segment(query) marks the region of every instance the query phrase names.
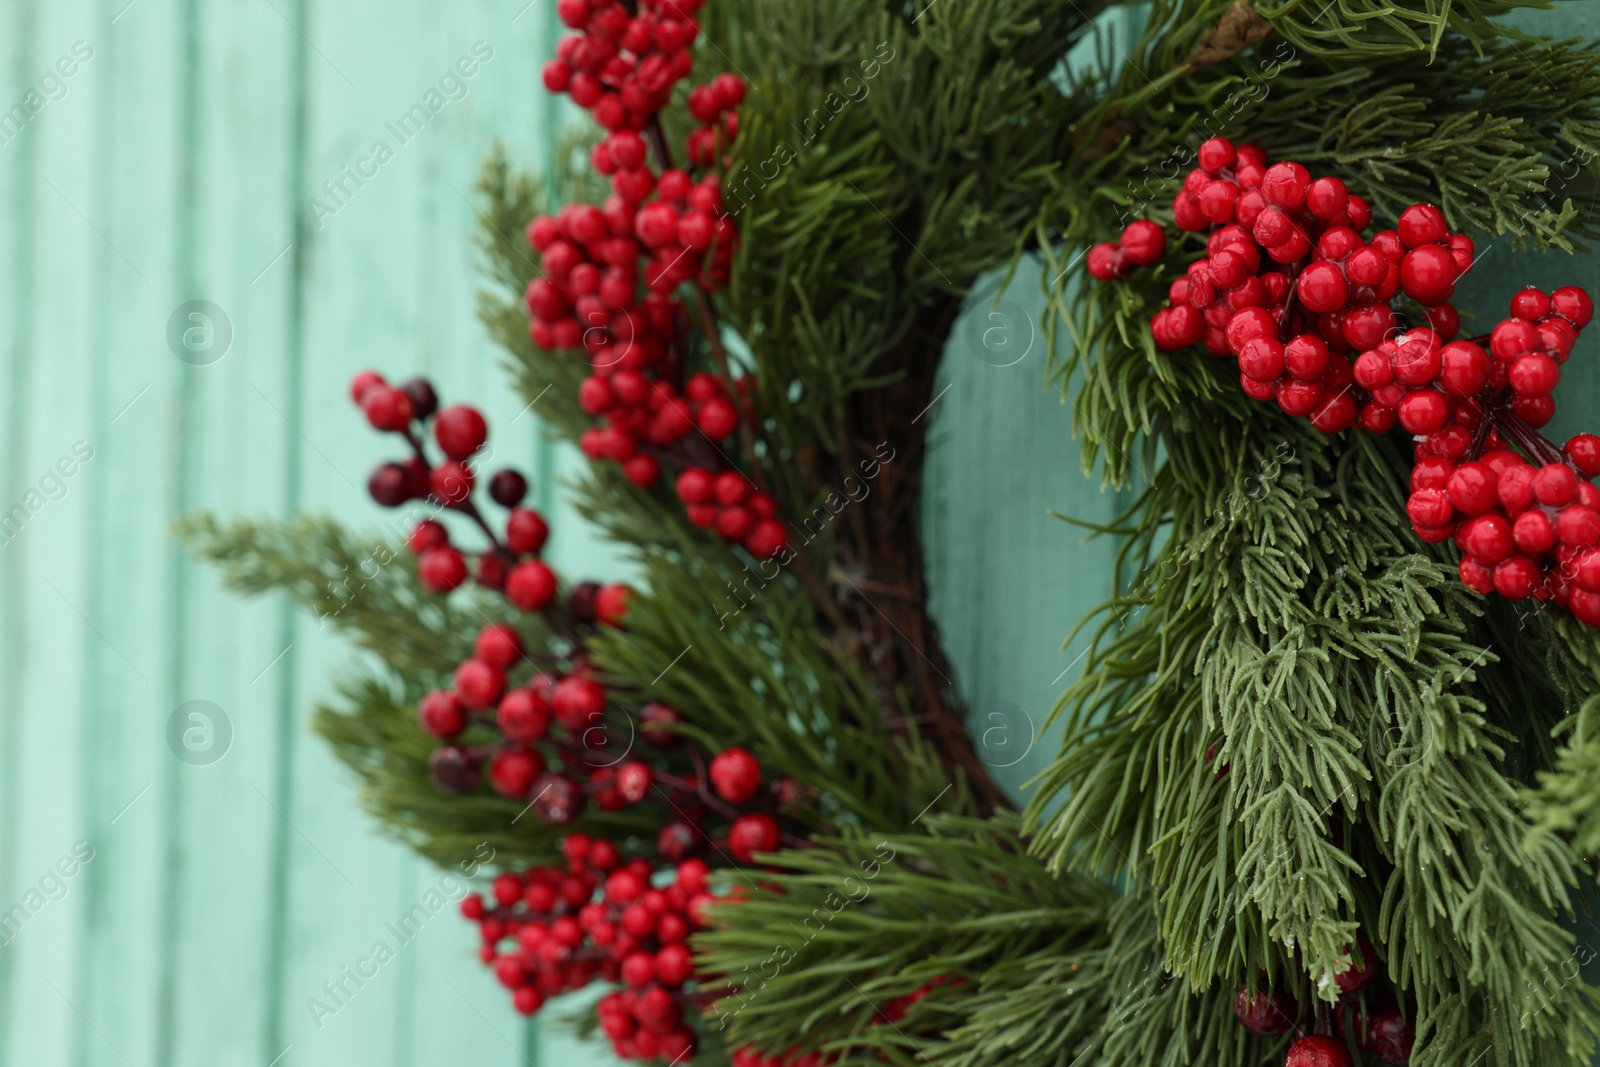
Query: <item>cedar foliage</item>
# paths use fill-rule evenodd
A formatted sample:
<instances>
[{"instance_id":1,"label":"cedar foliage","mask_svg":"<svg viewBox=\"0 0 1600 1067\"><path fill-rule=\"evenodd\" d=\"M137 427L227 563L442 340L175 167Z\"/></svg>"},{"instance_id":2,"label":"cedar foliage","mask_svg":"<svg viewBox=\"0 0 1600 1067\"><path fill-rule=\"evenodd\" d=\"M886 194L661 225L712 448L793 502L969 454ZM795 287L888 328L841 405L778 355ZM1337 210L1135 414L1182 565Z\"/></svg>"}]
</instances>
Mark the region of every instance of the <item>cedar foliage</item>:
<instances>
[{"instance_id":1,"label":"cedar foliage","mask_svg":"<svg viewBox=\"0 0 1600 1067\"><path fill-rule=\"evenodd\" d=\"M711 0L696 78L726 64L753 83L724 187L743 238L730 288L707 306L690 365L714 367L717 346L757 383L751 463L772 485L786 517L822 515L791 565L771 575L684 521L667 488L639 491L605 464L573 486L585 516L637 554L644 575L625 631L605 637L596 658L619 684L680 706L706 747L743 744L811 790L797 809L818 848L776 856L781 871L755 882L698 947L741 987L706 1023L730 1045L828 1050L843 1063L1176 1066L1280 1063L1286 1040L1252 1037L1231 1019L1233 991L1263 971L1307 1003L1328 1000L1359 928L1419 1015L1418 1067L1586 1064L1600 1032L1598 990L1570 974L1573 906L1600 843L1600 642L1567 617L1472 596L1456 582L1449 551L1413 540L1403 515L1408 446L1357 432L1331 439L1242 396L1216 360L1155 351L1145 324L1164 296L1168 266L1115 285L1087 285L1081 253L1135 214L1167 221L1167 203L1199 140L1219 131L1342 177L1386 219L1416 199L1440 203L1454 226L1541 249L1586 249L1600 232L1592 207L1600 178L1600 71L1588 42L1543 40L1496 21L1530 2L1157 0L1139 7L1037 0ZM977 280L1026 256L1043 266L1053 374L1080 432L1085 472L1139 491L1129 512L1097 531L1122 545L1111 599L1089 620L1094 648L1055 711L1062 747L1018 815L994 806L935 707L959 710L958 698L890 660L856 619L878 566L863 524L911 544L920 430L890 421L911 479L834 522L829 496L872 442L885 397L914 413L959 303ZM221 524L197 517L183 531L244 592L282 589L357 638L374 659L315 724L362 779L367 806L423 853L448 863L486 836L518 862L549 861L557 833L528 819L509 827L510 800L434 795L409 708L460 657L483 620L508 618L537 638L540 624L493 598L434 598L405 566L387 566L349 603L327 588L372 549L328 521ZM529 217L552 206L545 187L496 155L485 170L483 246L494 282L479 307L517 382L556 434L572 439L588 425L575 400L583 360L531 347L518 298L537 265L518 235ZM578 143L553 163L568 197L600 199ZM582 829L649 839L648 815L586 816ZM898 1025L876 1022L881 1004L944 978ZM909 617L922 615L919 557L910 546ZM944 662L930 623L927 660Z\"/></svg>"}]
</instances>

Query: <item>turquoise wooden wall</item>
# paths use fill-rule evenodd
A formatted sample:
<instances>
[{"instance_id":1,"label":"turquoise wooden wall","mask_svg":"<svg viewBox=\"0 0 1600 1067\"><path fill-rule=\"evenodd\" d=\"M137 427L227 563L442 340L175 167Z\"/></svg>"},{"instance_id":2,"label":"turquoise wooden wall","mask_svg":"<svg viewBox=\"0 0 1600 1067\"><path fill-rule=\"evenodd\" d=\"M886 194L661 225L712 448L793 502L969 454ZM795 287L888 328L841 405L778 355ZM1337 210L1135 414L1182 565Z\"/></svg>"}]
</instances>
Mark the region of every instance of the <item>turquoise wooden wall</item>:
<instances>
[{"instance_id":1,"label":"turquoise wooden wall","mask_svg":"<svg viewBox=\"0 0 1600 1067\"><path fill-rule=\"evenodd\" d=\"M306 728L309 704L349 665L350 649L276 600L240 602L179 550L166 527L187 509L272 516L320 510L377 528L361 485L384 445L362 427L342 390L358 367L432 373L445 395L479 400L490 412L496 447L533 470L556 520L553 555L564 573L616 574L617 564L555 500L553 481L574 459L538 441L536 413L522 414L473 315L472 180L495 138L522 161L538 161L560 116L537 83L555 31L550 0L311 4L308 0L18 0L0 12L0 113L22 104L27 120L0 118L0 360L0 517L20 504L26 521L0 533L0 909L22 904L30 917L0 948L0 1067L47 1064L145 1067L602 1063L604 1055L517 1019L473 955L467 927L441 914L319 1027L305 1002L387 935L385 925L439 883L440 874L382 836L356 805L350 779ZM1083 650L1058 645L1078 615L1107 592L1107 552L1044 512L1107 516L1118 504L1080 476L1067 413L1043 386L1043 345L1025 341L1035 304L1025 279L998 321L983 307L958 326L937 407L925 513L936 606L989 763L1017 785L1048 756L1028 738ZM1472 284L1497 302L1523 281L1600 283L1591 260L1530 263L1498 251ZM168 736L174 714L192 700L215 706L211 757L176 758ZM222 309L191 349L169 341L175 312L198 299ZM387 127L433 90L438 110L404 143ZM1600 396L1600 376L1586 366L1565 400ZM1593 29L1571 14L1565 31ZM344 181L338 201L322 185Z\"/></svg>"}]
</instances>

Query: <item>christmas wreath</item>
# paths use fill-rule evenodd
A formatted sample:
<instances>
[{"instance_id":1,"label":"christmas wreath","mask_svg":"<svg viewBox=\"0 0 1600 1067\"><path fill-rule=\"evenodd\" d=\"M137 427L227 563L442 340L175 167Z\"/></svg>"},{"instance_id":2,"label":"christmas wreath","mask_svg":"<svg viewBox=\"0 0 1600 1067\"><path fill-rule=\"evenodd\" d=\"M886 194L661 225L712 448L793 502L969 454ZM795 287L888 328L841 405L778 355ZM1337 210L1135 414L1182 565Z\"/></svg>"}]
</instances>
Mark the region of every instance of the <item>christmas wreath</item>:
<instances>
[{"instance_id":1,"label":"christmas wreath","mask_svg":"<svg viewBox=\"0 0 1600 1067\"><path fill-rule=\"evenodd\" d=\"M350 398L400 453L371 474L371 497L406 514L405 547L384 551L327 519L228 524L194 516L183 533L243 591L281 589L356 638L380 663L316 713L315 726L357 774L369 809L421 854L449 866L493 848L496 875L461 907L516 1012L597 981L611 984L589 1020L622 1058L677 1064L1290 1064L1587 1064L1600 1034L1600 1002L1574 922L1600 840L1600 535L1600 438L1540 436L1594 306L1581 288L1520 289L1499 323L1451 299L1490 241L1572 251L1599 234L1600 52L1527 33L1522 0L1045 2L1035 1L558 0L564 37L543 83L587 112L581 134L541 182L492 157L482 180L484 240L496 286L480 310L539 417L593 460L572 490L586 518L633 554L630 584L572 581L540 559L550 529L517 469L488 470L486 419L423 381L359 374ZM1042 330L1091 475L1138 492L1126 514L1093 532L1122 542L1089 653L1052 719L1060 751L1017 807L977 756L928 605L916 507L939 360L974 285L1037 265L1048 303Z\"/></svg>"}]
</instances>

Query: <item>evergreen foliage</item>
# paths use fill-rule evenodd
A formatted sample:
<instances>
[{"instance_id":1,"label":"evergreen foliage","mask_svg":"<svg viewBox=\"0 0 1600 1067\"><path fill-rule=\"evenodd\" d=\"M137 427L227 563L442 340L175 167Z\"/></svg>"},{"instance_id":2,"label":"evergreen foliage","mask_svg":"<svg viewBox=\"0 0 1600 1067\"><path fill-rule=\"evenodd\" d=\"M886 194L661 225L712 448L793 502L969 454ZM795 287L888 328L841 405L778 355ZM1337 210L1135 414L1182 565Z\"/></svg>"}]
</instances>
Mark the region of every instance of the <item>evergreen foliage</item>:
<instances>
[{"instance_id":1,"label":"evergreen foliage","mask_svg":"<svg viewBox=\"0 0 1600 1067\"><path fill-rule=\"evenodd\" d=\"M1263 971L1306 1001L1330 1001L1360 929L1419 1014L1417 1067L1585 1064L1600 1033L1598 990L1570 976L1572 905L1600 847L1600 642L1569 619L1474 596L1456 583L1449 550L1415 541L1404 517L1408 446L1359 433L1330 438L1243 397L1214 360L1155 351L1145 324L1171 280L1159 270L1118 285L1086 286L1081 252L1135 213L1161 217L1199 139L1220 131L1341 176L1385 218L1414 199L1439 202L1456 228L1569 251L1599 237L1600 74L1593 45L1513 34L1494 20L1525 2L1159 0L1139 8L1037 1L711 0L700 64L727 63L753 83L725 186L742 242L728 292L698 307L692 367L732 362L755 378L756 427L739 459L773 488L784 516L827 516L839 473L876 442L865 399L908 386L938 355L958 303L979 277L1034 255L1044 266L1054 376L1080 430L1085 471L1140 493L1127 514L1097 532L1121 541L1113 597L1087 621L1094 647L1055 711L1063 742L1022 812L983 816L982 783L952 771L943 735L918 725L937 693L909 685L841 623L862 570L863 523L916 533L877 504L801 527L796 561L769 574L683 519L665 487L641 491L605 465L572 486L584 515L635 554L643 574L626 629L599 641L596 661L627 692L677 705L707 748L740 743L811 791L797 808L817 848L780 853L778 874L729 873L748 890L699 945L743 989L708 1020L731 1045L828 1050L849 1062L1150 1066L1281 1063L1284 1040L1253 1037L1231 1019L1233 993ZM460 659L482 622L506 618L536 637L542 624L495 599L426 594L407 565L382 565L355 597L329 588L373 556L373 545L323 520L223 525L196 517L182 531L243 592L284 589L375 656L316 725L361 777L368 807L425 855L450 863L486 838L515 862L549 861L556 833L491 794L442 798L429 787L414 700ZM531 346L519 294L537 267L520 231L551 199L498 154L486 167L484 247L495 288L479 306L520 387L555 433L574 439L589 423L575 402L584 361ZM556 163L568 197L599 199L578 143ZM635 811L587 817L582 829L648 839L656 825ZM880 1021L882 1005L942 978L900 1024ZM916 461L916 441L887 441Z\"/></svg>"}]
</instances>

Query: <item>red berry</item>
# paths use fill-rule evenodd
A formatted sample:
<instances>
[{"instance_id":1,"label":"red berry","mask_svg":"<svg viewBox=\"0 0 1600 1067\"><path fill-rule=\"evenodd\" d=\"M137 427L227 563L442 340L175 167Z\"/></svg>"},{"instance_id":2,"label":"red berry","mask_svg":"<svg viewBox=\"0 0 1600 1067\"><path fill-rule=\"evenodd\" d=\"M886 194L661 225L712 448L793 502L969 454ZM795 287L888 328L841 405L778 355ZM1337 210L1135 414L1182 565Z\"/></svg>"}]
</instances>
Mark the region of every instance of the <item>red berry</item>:
<instances>
[{"instance_id":1,"label":"red berry","mask_svg":"<svg viewBox=\"0 0 1600 1067\"><path fill-rule=\"evenodd\" d=\"M1549 312L1551 304L1550 297L1537 288L1527 287L1514 294L1509 303L1509 310L1512 315L1534 324Z\"/></svg>"},{"instance_id":2,"label":"red berry","mask_svg":"<svg viewBox=\"0 0 1600 1067\"><path fill-rule=\"evenodd\" d=\"M506 623L493 623L482 628L475 639L474 654L476 658L502 669L509 669L523 655L523 645L518 632Z\"/></svg>"},{"instance_id":3,"label":"red berry","mask_svg":"<svg viewBox=\"0 0 1600 1067\"><path fill-rule=\"evenodd\" d=\"M1200 144L1197 154L1197 161L1202 170L1215 174L1226 167L1232 166L1237 158L1237 154L1234 145L1223 137L1213 137Z\"/></svg>"},{"instance_id":4,"label":"red berry","mask_svg":"<svg viewBox=\"0 0 1600 1067\"><path fill-rule=\"evenodd\" d=\"M1310 183L1309 172L1300 164L1286 161L1278 163L1267 169L1261 188L1268 201L1278 208L1288 211L1299 211L1304 206Z\"/></svg>"},{"instance_id":5,"label":"red berry","mask_svg":"<svg viewBox=\"0 0 1600 1067\"><path fill-rule=\"evenodd\" d=\"M527 1016L537 1013L543 1005L545 997L535 988L526 985L516 988L513 992L512 1001L514 1009L520 1014Z\"/></svg>"},{"instance_id":6,"label":"red berry","mask_svg":"<svg viewBox=\"0 0 1600 1067\"><path fill-rule=\"evenodd\" d=\"M1469 557L1463 557L1458 563L1458 575L1462 583L1476 592L1486 595L1494 591L1492 572L1486 567Z\"/></svg>"},{"instance_id":7,"label":"red berry","mask_svg":"<svg viewBox=\"0 0 1600 1067\"><path fill-rule=\"evenodd\" d=\"M434 520L421 520L413 529L406 542L412 552L420 554L428 548L448 544L449 538L447 529L440 523Z\"/></svg>"},{"instance_id":8,"label":"red berry","mask_svg":"<svg viewBox=\"0 0 1600 1067\"><path fill-rule=\"evenodd\" d=\"M504 688L504 673L502 669L490 663L475 658L466 660L455 671L454 678L456 689L463 706L472 709L482 709L494 705Z\"/></svg>"},{"instance_id":9,"label":"red berry","mask_svg":"<svg viewBox=\"0 0 1600 1067\"><path fill-rule=\"evenodd\" d=\"M497 720L503 733L509 738L520 741L533 741L543 737L548 730L550 718L549 703L541 693L525 688L517 688L507 693L499 702Z\"/></svg>"},{"instance_id":10,"label":"red berry","mask_svg":"<svg viewBox=\"0 0 1600 1067\"><path fill-rule=\"evenodd\" d=\"M1459 397L1471 396L1481 391L1487 381L1490 369L1490 358L1481 348L1471 342L1457 341L1444 346L1440 351L1441 369L1439 375L1439 384L1450 394Z\"/></svg>"},{"instance_id":11,"label":"red berry","mask_svg":"<svg viewBox=\"0 0 1600 1067\"><path fill-rule=\"evenodd\" d=\"M662 984L671 988L680 987L693 976L694 968L692 955L687 948L681 944L669 944L662 947L655 955L654 964L655 975Z\"/></svg>"},{"instance_id":12,"label":"red berry","mask_svg":"<svg viewBox=\"0 0 1600 1067\"><path fill-rule=\"evenodd\" d=\"M606 702L606 691L600 683L584 674L574 674L558 681L551 692L551 706L558 720L570 729L579 730L597 721L604 711Z\"/></svg>"},{"instance_id":13,"label":"red berry","mask_svg":"<svg viewBox=\"0 0 1600 1067\"><path fill-rule=\"evenodd\" d=\"M1407 295L1425 305L1432 306L1447 303L1453 293L1456 280L1460 273L1454 259L1447 250L1435 243L1413 248L1407 253L1401 265L1401 284Z\"/></svg>"},{"instance_id":14,"label":"red berry","mask_svg":"<svg viewBox=\"0 0 1600 1067\"><path fill-rule=\"evenodd\" d=\"M1533 351L1539 342L1538 333L1532 325L1519 319L1507 319L1496 326L1491 335L1491 351L1497 359L1509 363L1526 353Z\"/></svg>"},{"instance_id":15,"label":"red berry","mask_svg":"<svg viewBox=\"0 0 1600 1067\"><path fill-rule=\"evenodd\" d=\"M425 695L419 703L418 716L422 728L431 735L441 738L453 737L465 729L467 718L459 700L453 692L435 690Z\"/></svg>"},{"instance_id":16,"label":"red berry","mask_svg":"<svg viewBox=\"0 0 1600 1067\"><path fill-rule=\"evenodd\" d=\"M1593 301L1584 289L1573 286L1558 288L1551 295L1551 306L1554 311L1580 329L1588 325L1593 318L1594 308Z\"/></svg>"},{"instance_id":17,"label":"red berry","mask_svg":"<svg viewBox=\"0 0 1600 1067\"><path fill-rule=\"evenodd\" d=\"M1116 246L1106 241L1091 247L1087 257L1087 269L1091 276L1100 281L1109 281L1119 277L1122 255Z\"/></svg>"},{"instance_id":18,"label":"red berry","mask_svg":"<svg viewBox=\"0 0 1600 1067\"><path fill-rule=\"evenodd\" d=\"M1333 311L1343 306L1349 290L1343 273L1335 264L1323 260L1309 264L1301 274L1297 282L1297 291L1303 305L1310 311L1321 314Z\"/></svg>"},{"instance_id":19,"label":"red berry","mask_svg":"<svg viewBox=\"0 0 1600 1067\"><path fill-rule=\"evenodd\" d=\"M771 816L763 814L744 815L736 820L730 829L728 839L729 849L735 858L743 862L752 862L755 854L759 852L770 852L776 850L781 840L778 824Z\"/></svg>"},{"instance_id":20,"label":"red berry","mask_svg":"<svg viewBox=\"0 0 1600 1067\"><path fill-rule=\"evenodd\" d=\"M426 588L436 592L449 592L460 586L467 578L467 569L464 557L460 551L448 545L441 545L427 548L419 558L418 571L419 579Z\"/></svg>"},{"instance_id":21,"label":"red berry","mask_svg":"<svg viewBox=\"0 0 1600 1067\"><path fill-rule=\"evenodd\" d=\"M490 782L495 790L505 796L517 799L526 798L543 767L542 761L535 752L523 747L518 746L497 752L491 759Z\"/></svg>"},{"instance_id":22,"label":"red berry","mask_svg":"<svg viewBox=\"0 0 1600 1067\"><path fill-rule=\"evenodd\" d=\"M1298 1039L1289 1048L1284 1067L1353 1067L1353 1060L1347 1046L1331 1037L1315 1034Z\"/></svg>"},{"instance_id":23,"label":"red berry","mask_svg":"<svg viewBox=\"0 0 1600 1067\"><path fill-rule=\"evenodd\" d=\"M1555 546L1557 538L1556 527L1541 510L1528 510L1519 515L1512 526L1513 539L1518 550L1524 553L1537 556L1547 552Z\"/></svg>"},{"instance_id":24,"label":"red berry","mask_svg":"<svg viewBox=\"0 0 1600 1067\"><path fill-rule=\"evenodd\" d=\"M469 500L473 490L475 478L471 469L464 464L456 461L448 461L433 468L430 473L429 484L430 490L436 499L445 505L458 507L463 505Z\"/></svg>"},{"instance_id":25,"label":"red berry","mask_svg":"<svg viewBox=\"0 0 1600 1067\"><path fill-rule=\"evenodd\" d=\"M1540 568L1528 556L1514 555L1494 568L1493 574L1495 589L1500 595L1513 600L1525 599L1533 594L1538 587L1541 575Z\"/></svg>"},{"instance_id":26,"label":"red berry","mask_svg":"<svg viewBox=\"0 0 1600 1067\"><path fill-rule=\"evenodd\" d=\"M713 499L715 480L711 474L702 468L692 467L685 469L676 479L676 493L685 504L707 504Z\"/></svg>"},{"instance_id":27,"label":"red berry","mask_svg":"<svg viewBox=\"0 0 1600 1067\"><path fill-rule=\"evenodd\" d=\"M381 431L403 431L412 421L414 408L411 398L401 389L378 385L373 385L365 390L361 402L364 413L370 425Z\"/></svg>"},{"instance_id":28,"label":"red berry","mask_svg":"<svg viewBox=\"0 0 1600 1067\"><path fill-rule=\"evenodd\" d=\"M1431 434L1443 427L1448 416L1448 406L1444 396L1432 390L1419 390L1407 394L1398 407L1397 412L1400 424L1410 433L1417 435Z\"/></svg>"},{"instance_id":29,"label":"red berry","mask_svg":"<svg viewBox=\"0 0 1600 1067\"><path fill-rule=\"evenodd\" d=\"M1343 182L1334 177L1323 177L1311 182L1307 190L1305 204L1306 208L1310 213L1323 220L1332 220L1345 212L1349 202L1349 194Z\"/></svg>"},{"instance_id":30,"label":"red berry","mask_svg":"<svg viewBox=\"0 0 1600 1067\"><path fill-rule=\"evenodd\" d=\"M1386 1063L1393 1064L1405 1064L1409 1062L1415 1042L1415 1023L1404 1018L1398 1007L1391 1007L1373 1016L1368 1026L1365 1047Z\"/></svg>"},{"instance_id":31,"label":"red berry","mask_svg":"<svg viewBox=\"0 0 1600 1067\"><path fill-rule=\"evenodd\" d=\"M1234 1002L1234 1013L1239 1022L1247 1029L1254 1033L1273 1036L1287 1033L1296 1023L1300 1015L1299 1006L1288 992L1282 989L1270 992L1245 988L1239 990Z\"/></svg>"},{"instance_id":32,"label":"red berry","mask_svg":"<svg viewBox=\"0 0 1600 1067\"><path fill-rule=\"evenodd\" d=\"M1533 476L1532 488L1539 501L1547 505L1560 506L1570 503L1578 494L1578 478L1571 468L1562 463L1552 463L1543 467Z\"/></svg>"},{"instance_id":33,"label":"red berry","mask_svg":"<svg viewBox=\"0 0 1600 1067\"><path fill-rule=\"evenodd\" d=\"M1448 227L1444 215L1437 207L1427 204L1416 204L1406 209L1398 219L1397 232L1406 248L1411 249L1444 241L1448 235Z\"/></svg>"},{"instance_id":34,"label":"red berry","mask_svg":"<svg viewBox=\"0 0 1600 1067\"><path fill-rule=\"evenodd\" d=\"M706 401L702 404L697 417L698 426L704 435L714 441L723 440L732 434L738 427L738 415L733 403L725 398L717 397Z\"/></svg>"},{"instance_id":35,"label":"red berry","mask_svg":"<svg viewBox=\"0 0 1600 1067\"><path fill-rule=\"evenodd\" d=\"M1498 504L1497 477L1491 468L1480 462L1467 462L1456 468L1448 482L1448 493L1456 508L1469 515L1479 515L1494 509Z\"/></svg>"},{"instance_id":36,"label":"red berry","mask_svg":"<svg viewBox=\"0 0 1600 1067\"><path fill-rule=\"evenodd\" d=\"M756 522L754 527L744 540L744 548L758 559L765 560L777 556L788 547L787 529L782 522L775 519L763 519Z\"/></svg>"},{"instance_id":37,"label":"red berry","mask_svg":"<svg viewBox=\"0 0 1600 1067\"><path fill-rule=\"evenodd\" d=\"M366 370L356 374L352 379L349 388L349 394L353 402L360 406L364 406L364 396L370 387L386 385L384 377L374 371Z\"/></svg>"},{"instance_id":38,"label":"red berry","mask_svg":"<svg viewBox=\"0 0 1600 1067\"><path fill-rule=\"evenodd\" d=\"M375 502L384 507L398 507L412 498L412 479L408 469L399 464L387 463L375 468L368 481L368 490Z\"/></svg>"},{"instance_id":39,"label":"red berry","mask_svg":"<svg viewBox=\"0 0 1600 1067\"><path fill-rule=\"evenodd\" d=\"M1514 544L1511 524L1502 514L1477 515L1460 526L1457 536L1460 546L1467 555L1487 567L1501 563L1512 555Z\"/></svg>"},{"instance_id":40,"label":"red berry","mask_svg":"<svg viewBox=\"0 0 1600 1067\"><path fill-rule=\"evenodd\" d=\"M1268 337L1256 337L1245 343L1238 353L1238 365L1242 373L1258 381L1269 382L1279 380L1285 369L1285 349L1275 339Z\"/></svg>"},{"instance_id":41,"label":"red berry","mask_svg":"<svg viewBox=\"0 0 1600 1067\"><path fill-rule=\"evenodd\" d=\"M754 513L748 508L738 505L725 508L716 516L716 530L727 540L733 542L743 541L753 530L755 522Z\"/></svg>"},{"instance_id":42,"label":"red berry","mask_svg":"<svg viewBox=\"0 0 1600 1067\"><path fill-rule=\"evenodd\" d=\"M741 805L752 799L759 790L762 781L760 764L749 751L736 747L725 750L712 760L709 770L710 781L718 795L730 804Z\"/></svg>"},{"instance_id":43,"label":"red berry","mask_svg":"<svg viewBox=\"0 0 1600 1067\"><path fill-rule=\"evenodd\" d=\"M1564 509L1556 522L1557 537L1561 545L1571 548L1591 548L1600 543L1600 511L1581 505L1573 505Z\"/></svg>"},{"instance_id":44,"label":"red berry","mask_svg":"<svg viewBox=\"0 0 1600 1067\"><path fill-rule=\"evenodd\" d=\"M548 538L549 528L547 523L539 512L524 507L514 507L508 516L506 530L506 542L511 551L518 554L536 553L541 550Z\"/></svg>"},{"instance_id":45,"label":"red berry","mask_svg":"<svg viewBox=\"0 0 1600 1067\"><path fill-rule=\"evenodd\" d=\"M631 760L620 765L617 769L616 786L623 799L629 803L639 803L647 797L653 781L653 772L648 765L636 760Z\"/></svg>"},{"instance_id":46,"label":"red berry","mask_svg":"<svg viewBox=\"0 0 1600 1067\"><path fill-rule=\"evenodd\" d=\"M523 611L535 612L544 610L554 599L558 587L555 573L541 560L531 560L520 563L513 569L507 582L506 595L511 602Z\"/></svg>"},{"instance_id":47,"label":"red berry","mask_svg":"<svg viewBox=\"0 0 1600 1067\"><path fill-rule=\"evenodd\" d=\"M1414 491L1409 497L1406 508L1408 517L1415 525L1423 527L1441 527L1450 521L1454 514L1454 508L1448 493L1443 488L1422 488Z\"/></svg>"},{"instance_id":48,"label":"red berry","mask_svg":"<svg viewBox=\"0 0 1600 1067\"><path fill-rule=\"evenodd\" d=\"M1148 267L1159 261L1166 252L1166 236L1161 227L1151 221L1139 220L1129 224L1124 230L1120 239L1120 248L1127 262L1136 267Z\"/></svg>"},{"instance_id":49,"label":"red berry","mask_svg":"<svg viewBox=\"0 0 1600 1067\"><path fill-rule=\"evenodd\" d=\"M472 455L483 445L487 436L487 427L482 415L474 408L464 405L456 405L441 410L436 418L434 427L435 437L439 445L448 457L454 460L462 460Z\"/></svg>"},{"instance_id":50,"label":"red berry","mask_svg":"<svg viewBox=\"0 0 1600 1067\"><path fill-rule=\"evenodd\" d=\"M620 626L627 614L629 596L632 590L625 584L616 583L602 587L597 596L596 602L597 616L601 622L614 627Z\"/></svg>"},{"instance_id":51,"label":"red berry","mask_svg":"<svg viewBox=\"0 0 1600 1067\"><path fill-rule=\"evenodd\" d=\"M518 472L509 468L498 471L491 479L489 489L491 498L501 506L509 508L519 504L526 494L528 488L526 479Z\"/></svg>"},{"instance_id":52,"label":"red berry","mask_svg":"<svg viewBox=\"0 0 1600 1067\"><path fill-rule=\"evenodd\" d=\"M1547 396L1554 390L1560 379L1560 369L1555 361L1543 353L1535 352L1518 357L1509 367L1509 382L1514 391L1522 396L1535 397Z\"/></svg>"},{"instance_id":53,"label":"red berry","mask_svg":"<svg viewBox=\"0 0 1600 1067\"><path fill-rule=\"evenodd\" d=\"M1568 440L1563 450L1569 461L1588 477L1600 476L1600 437L1586 433L1579 433Z\"/></svg>"}]
</instances>

